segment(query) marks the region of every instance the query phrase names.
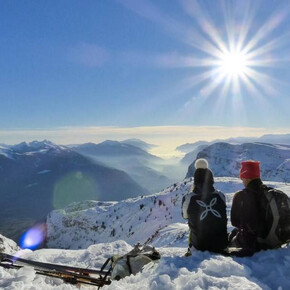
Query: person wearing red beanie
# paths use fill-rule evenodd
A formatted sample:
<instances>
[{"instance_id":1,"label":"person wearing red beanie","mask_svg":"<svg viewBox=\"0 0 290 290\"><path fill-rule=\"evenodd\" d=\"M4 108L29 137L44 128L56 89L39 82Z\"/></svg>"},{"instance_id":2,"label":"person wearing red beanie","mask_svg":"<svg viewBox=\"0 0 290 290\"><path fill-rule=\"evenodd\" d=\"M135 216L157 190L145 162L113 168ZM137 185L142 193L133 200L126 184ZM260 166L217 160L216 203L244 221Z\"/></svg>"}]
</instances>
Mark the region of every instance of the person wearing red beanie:
<instances>
[{"instance_id":1,"label":"person wearing red beanie","mask_svg":"<svg viewBox=\"0 0 290 290\"><path fill-rule=\"evenodd\" d=\"M265 224L263 219L259 214L257 199L263 185L260 174L260 162L251 160L242 161L239 176L245 187L244 189L235 193L233 198L231 212L231 223L235 228L230 235L230 246L240 248L240 256L250 256L261 249L257 239L260 233L264 230Z\"/></svg>"},{"instance_id":2,"label":"person wearing red beanie","mask_svg":"<svg viewBox=\"0 0 290 290\"><path fill-rule=\"evenodd\" d=\"M256 161L248 160L250 161L246 161L242 162L239 176L242 180L245 179L255 179L260 178L260 162Z\"/></svg>"}]
</instances>

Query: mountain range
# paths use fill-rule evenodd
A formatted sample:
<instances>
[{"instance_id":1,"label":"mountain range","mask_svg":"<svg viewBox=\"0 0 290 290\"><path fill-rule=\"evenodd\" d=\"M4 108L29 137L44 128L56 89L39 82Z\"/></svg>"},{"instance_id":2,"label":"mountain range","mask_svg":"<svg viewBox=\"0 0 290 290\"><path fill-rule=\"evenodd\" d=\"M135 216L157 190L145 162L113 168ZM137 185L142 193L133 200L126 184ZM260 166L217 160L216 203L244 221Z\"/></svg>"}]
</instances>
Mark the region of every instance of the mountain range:
<instances>
[{"instance_id":1,"label":"mountain range","mask_svg":"<svg viewBox=\"0 0 290 290\"><path fill-rule=\"evenodd\" d=\"M162 172L163 160L133 145L115 141L106 141L99 144L90 143L71 146L60 146L46 140L40 142L36 141L28 143L23 142L13 146L0 144L0 195L2 207L0 213L0 232L17 241L21 232L37 222L45 219L47 215L51 210L65 207L74 202L80 202L86 200L95 200L97 206L100 202L119 201L127 198L145 195L162 190L177 181L164 176ZM253 159L261 161L262 179L285 182L290 182L290 145L277 145L262 143L231 144L222 142L208 145L200 143L196 151L191 153L187 161L189 165L186 177L189 178L193 176L194 170L193 163L196 158L206 158L215 176L223 176L238 177L241 160ZM180 170L179 166L171 164L171 172ZM188 168L186 162L181 168ZM135 141L143 146L142 142ZM186 169L183 173L185 177Z\"/></svg>"},{"instance_id":2,"label":"mountain range","mask_svg":"<svg viewBox=\"0 0 290 290\"><path fill-rule=\"evenodd\" d=\"M132 145L141 149L145 151L148 151L154 148L155 147L157 147L157 145L151 144L148 143L136 138L130 138L132 139L127 139L119 142L122 143Z\"/></svg>"},{"instance_id":3,"label":"mountain range","mask_svg":"<svg viewBox=\"0 0 290 290\"><path fill-rule=\"evenodd\" d=\"M245 160L255 160L260 161L261 173L262 179L267 180L286 182L290 182L290 145L277 145L265 143L248 143L235 145L222 142L215 143L204 148L197 154L196 158L204 158L208 160L210 169L213 171L214 176L227 176L238 177L241 162ZM186 177L193 177L195 169L194 162L189 166Z\"/></svg>"},{"instance_id":4,"label":"mountain range","mask_svg":"<svg viewBox=\"0 0 290 290\"><path fill-rule=\"evenodd\" d=\"M134 145L125 143L126 140L121 142L108 140L98 144L90 143L82 144L77 146L71 147L73 150L93 160L103 164L123 171L130 175L136 182L151 193L159 191L165 187L170 185L173 181L161 173L163 166L163 160L136 146L135 145L139 145L143 148L152 146L153 145L144 146L148 144L137 139L130 139L129 142L136 144Z\"/></svg>"},{"instance_id":5,"label":"mountain range","mask_svg":"<svg viewBox=\"0 0 290 290\"><path fill-rule=\"evenodd\" d=\"M176 148L176 150L185 153L189 153L195 150L201 145L206 145L206 146L219 142L224 142L234 144L239 144L248 143L259 142L264 143L277 144L290 145L290 134L267 134L260 137L237 137L225 139L218 139L208 142L210 141L199 141L192 143L188 143L181 145Z\"/></svg>"},{"instance_id":6,"label":"mountain range","mask_svg":"<svg viewBox=\"0 0 290 290\"><path fill-rule=\"evenodd\" d=\"M21 143L14 146L1 145L0 150L0 195L1 201L0 222L0 231L8 237L17 238L22 230L34 223L45 218L50 211L55 208L61 208L73 202L90 199L99 200L118 200L150 193L149 191L137 184L128 174L123 171L108 167L98 163L64 146L56 145L46 140L42 142Z\"/></svg>"}]
</instances>

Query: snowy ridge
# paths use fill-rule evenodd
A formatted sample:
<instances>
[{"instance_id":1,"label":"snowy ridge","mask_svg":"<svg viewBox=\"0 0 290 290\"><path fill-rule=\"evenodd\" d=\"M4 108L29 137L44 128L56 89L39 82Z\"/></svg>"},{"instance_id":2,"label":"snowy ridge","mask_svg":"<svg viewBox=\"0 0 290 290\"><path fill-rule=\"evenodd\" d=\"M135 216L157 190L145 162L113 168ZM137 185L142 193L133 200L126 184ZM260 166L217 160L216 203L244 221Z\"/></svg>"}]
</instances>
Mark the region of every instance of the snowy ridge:
<instances>
[{"instance_id":1,"label":"snowy ridge","mask_svg":"<svg viewBox=\"0 0 290 290\"><path fill-rule=\"evenodd\" d=\"M31 154L35 152L39 153L40 152L45 153L50 150L60 151L66 149L68 149L64 146L57 145L47 140L42 140L44 141L34 141L27 143L28 142L23 142L19 144L12 146L9 147L14 151L18 153L22 153Z\"/></svg>"},{"instance_id":2,"label":"snowy ridge","mask_svg":"<svg viewBox=\"0 0 290 290\"><path fill-rule=\"evenodd\" d=\"M4 144L0 145L0 155L2 155L10 159L15 160L16 156L19 155L30 155L37 154L41 153L44 154L50 151L56 152L60 152L64 150L68 150L66 146L57 145L47 140L43 140L45 141L33 141L28 143L26 142L22 142L18 144L14 145L6 145Z\"/></svg>"},{"instance_id":3,"label":"snowy ridge","mask_svg":"<svg viewBox=\"0 0 290 290\"><path fill-rule=\"evenodd\" d=\"M88 206L85 210L82 203L76 203L68 208L51 212L47 219L48 239L48 247L77 249L78 248L85 248L92 244L103 242L110 242L120 238L132 244L139 242L143 243L154 235L158 234L160 230L173 223L183 223L184 221L181 216L181 209L180 209L182 198L188 191L192 184L190 179L174 185L157 194L129 199L114 203L106 203L90 201Z\"/></svg>"},{"instance_id":4,"label":"snowy ridge","mask_svg":"<svg viewBox=\"0 0 290 290\"><path fill-rule=\"evenodd\" d=\"M248 160L256 160L260 161L261 169L261 176L263 180L279 181L284 182L290 182L290 145L276 145L265 143L247 143L239 145L235 145L227 143L215 143L203 149L197 154L196 158L204 158L208 160L210 169L212 170L215 176L227 176L238 177L241 161ZM187 178L193 176L194 172L194 161L189 167L187 174Z\"/></svg>"},{"instance_id":5,"label":"snowy ridge","mask_svg":"<svg viewBox=\"0 0 290 290\"><path fill-rule=\"evenodd\" d=\"M156 194L129 199L118 202L103 202L91 201L75 203L65 209L52 211L47 219L48 239L48 247L73 249L86 248L92 244L110 242L120 239L125 241L132 245L138 242L144 243L149 239L150 243L158 247L168 246L182 244L185 248L188 237L188 230L186 222L181 215L181 204L183 196L188 193L193 183L193 179L187 179ZM241 181L236 178L219 177L215 179L215 187L226 194L228 215L229 216L232 199L234 192L243 188ZM290 195L290 185L277 182L266 183L266 184L282 190ZM229 230L231 229L229 220L228 222Z\"/></svg>"},{"instance_id":6,"label":"snowy ridge","mask_svg":"<svg viewBox=\"0 0 290 290\"><path fill-rule=\"evenodd\" d=\"M10 159L13 159L13 157L11 153L11 149L7 146L3 145L0 145L0 157L1 155L3 156Z\"/></svg>"},{"instance_id":7,"label":"snowy ridge","mask_svg":"<svg viewBox=\"0 0 290 290\"><path fill-rule=\"evenodd\" d=\"M260 137L233 137L225 139L217 139L209 142L207 141L198 141L194 143L187 143L179 146L175 149L181 152L188 153L196 149L198 146L203 145L209 145L220 142L224 142L232 144L239 144L255 142L260 142L274 144L279 144L290 145L290 134L267 134Z\"/></svg>"}]
</instances>

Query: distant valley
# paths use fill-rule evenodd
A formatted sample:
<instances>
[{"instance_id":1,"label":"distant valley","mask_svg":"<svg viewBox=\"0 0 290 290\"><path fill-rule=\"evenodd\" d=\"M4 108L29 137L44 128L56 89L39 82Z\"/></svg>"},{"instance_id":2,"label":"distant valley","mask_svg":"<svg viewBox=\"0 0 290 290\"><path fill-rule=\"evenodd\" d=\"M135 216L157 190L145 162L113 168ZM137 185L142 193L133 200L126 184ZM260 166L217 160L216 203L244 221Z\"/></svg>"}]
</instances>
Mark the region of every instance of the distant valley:
<instances>
[{"instance_id":1,"label":"distant valley","mask_svg":"<svg viewBox=\"0 0 290 290\"><path fill-rule=\"evenodd\" d=\"M170 179L161 172L165 162L160 158L155 156L140 148L133 145L122 142L108 140L99 144L88 143L73 147L72 150L103 164L126 172L128 174L140 185L152 193L159 191L168 186L176 180Z\"/></svg>"}]
</instances>

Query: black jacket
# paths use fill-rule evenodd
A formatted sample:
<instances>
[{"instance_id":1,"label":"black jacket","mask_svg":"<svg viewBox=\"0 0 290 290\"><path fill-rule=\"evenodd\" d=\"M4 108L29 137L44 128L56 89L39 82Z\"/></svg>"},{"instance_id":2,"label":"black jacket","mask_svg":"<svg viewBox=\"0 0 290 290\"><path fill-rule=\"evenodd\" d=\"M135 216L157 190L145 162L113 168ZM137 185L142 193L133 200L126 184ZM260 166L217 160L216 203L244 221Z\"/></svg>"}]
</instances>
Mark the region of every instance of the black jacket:
<instances>
[{"instance_id":1,"label":"black jacket","mask_svg":"<svg viewBox=\"0 0 290 290\"><path fill-rule=\"evenodd\" d=\"M263 185L261 179L254 179L248 184L246 188L241 191L236 192L233 198L232 204L231 215L231 223L238 229L237 233L239 246L243 248L249 248L254 250L258 250L259 246L257 243L257 238L263 231L264 226L264 222L262 217L259 212L258 199L258 195Z\"/></svg>"},{"instance_id":2,"label":"black jacket","mask_svg":"<svg viewBox=\"0 0 290 290\"><path fill-rule=\"evenodd\" d=\"M207 250L215 252L219 252L227 247L227 222L225 198L222 192L216 190L212 187L208 187L208 190L202 190L198 187L196 187L193 192L184 197L183 202L183 217L188 219L189 228L190 228L189 244L199 250Z\"/></svg>"}]
</instances>

